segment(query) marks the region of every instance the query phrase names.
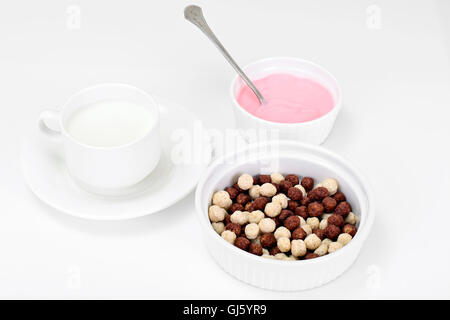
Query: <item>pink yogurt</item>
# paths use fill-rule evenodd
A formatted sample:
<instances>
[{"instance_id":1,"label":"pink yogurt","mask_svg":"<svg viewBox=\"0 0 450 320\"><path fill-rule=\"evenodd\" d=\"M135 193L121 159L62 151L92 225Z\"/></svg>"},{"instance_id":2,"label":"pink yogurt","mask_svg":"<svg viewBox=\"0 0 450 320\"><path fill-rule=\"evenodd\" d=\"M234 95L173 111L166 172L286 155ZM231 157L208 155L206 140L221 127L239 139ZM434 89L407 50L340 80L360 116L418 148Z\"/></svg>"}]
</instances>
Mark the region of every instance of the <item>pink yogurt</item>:
<instances>
[{"instance_id":1,"label":"pink yogurt","mask_svg":"<svg viewBox=\"0 0 450 320\"><path fill-rule=\"evenodd\" d=\"M286 73L275 73L254 81L253 82L265 99L265 103L261 106L258 99L250 88L244 84L238 93L237 100L241 107L251 114L259 118L269 121L283 123L299 123L314 120L324 115L332 110L335 104L332 94L321 84L313 80L307 78L303 78Z\"/></svg>"}]
</instances>

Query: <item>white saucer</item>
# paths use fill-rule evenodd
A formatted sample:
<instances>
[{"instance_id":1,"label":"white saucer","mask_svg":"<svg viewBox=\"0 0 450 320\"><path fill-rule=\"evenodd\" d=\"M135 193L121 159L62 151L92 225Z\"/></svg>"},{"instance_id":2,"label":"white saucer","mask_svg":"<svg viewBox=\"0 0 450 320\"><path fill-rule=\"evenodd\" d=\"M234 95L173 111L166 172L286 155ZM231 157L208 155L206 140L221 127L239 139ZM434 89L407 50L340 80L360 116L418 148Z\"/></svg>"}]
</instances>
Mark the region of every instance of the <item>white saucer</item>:
<instances>
[{"instance_id":1,"label":"white saucer","mask_svg":"<svg viewBox=\"0 0 450 320\"><path fill-rule=\"evenodd\" d=\"M105 196L92 193L81 187L71 179L67 171L64 163L61 146L41 134L37 127L26 137L21 154L21 160L22 170L26 181L31 190L44 202L62 212L78 217L96 220L122 220L134 218L150 214L165 209L183 198L195 187L201 174L205 170L209 163L211 155L211 146L209 141L201 137L195 136L194 132L202 122L184 107L160 98L156 98L160 108L161 122L161 140L163 148L161 159L152 173L138 184L126 190L121 190L117 194ZM173 141L172 132L182 129L190 134L190 139L196 139L205 155L205 159L196 163L176 164L170 159L173 145L180 146L180 141Z\"/></svg>"}]
</instances>

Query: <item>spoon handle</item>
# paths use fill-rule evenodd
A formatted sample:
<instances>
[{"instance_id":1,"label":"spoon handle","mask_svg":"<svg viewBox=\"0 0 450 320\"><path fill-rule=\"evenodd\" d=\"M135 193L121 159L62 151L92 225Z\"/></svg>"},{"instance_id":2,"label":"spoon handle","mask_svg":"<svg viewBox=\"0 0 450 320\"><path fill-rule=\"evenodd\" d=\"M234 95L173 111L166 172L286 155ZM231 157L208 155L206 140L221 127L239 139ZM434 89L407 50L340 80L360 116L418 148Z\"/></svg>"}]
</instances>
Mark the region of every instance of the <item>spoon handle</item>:
<instances>
[{"instance_id":1,"label":"spoon handle","mask_svg":"<svg viewBox=\"0 0 450 320\"><path fill-rule=\"evenodd\" d=\"M232 66L240 76L245 82L252 90L258 98L261 104L263 104L264 100L263 96L261 94L251 81L236 63L230 55L217 38L213 32L208 25L203 15L202 10L199 6L194 5L190 5L185 8L184 13L185 19L186 19L198 27L215 45L226 59Z\"/></svg>"}]
</instances>

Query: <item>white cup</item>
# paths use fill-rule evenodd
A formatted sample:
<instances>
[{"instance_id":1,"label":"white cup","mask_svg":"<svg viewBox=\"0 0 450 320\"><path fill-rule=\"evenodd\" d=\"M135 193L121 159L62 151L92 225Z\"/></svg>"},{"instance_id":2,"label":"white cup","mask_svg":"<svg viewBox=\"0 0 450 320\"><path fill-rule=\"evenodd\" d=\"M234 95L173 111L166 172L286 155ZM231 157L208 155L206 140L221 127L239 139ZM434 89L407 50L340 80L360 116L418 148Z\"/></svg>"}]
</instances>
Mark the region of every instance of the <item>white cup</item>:
<instances>
[{"instance_id":1,"label":"white cup","mask_svg":"<svg viewBox=\"0 0 450 320\"><path fill-rule=\"evenodd\" d=\"M39 116L39 127L46 136L62 144L65 163L72 178L83 187L96 193L107 194L112 190L130 187L143 179L152 172L159 160L161 152L159 129L159 112L157 104L153 98L145 92L132 86L123 84L108 83L91 87L83 90L70 97L60 110L44 110ZM67 119L77 110L81 107L104 100L125 100L147 108L150 113L152 119L147 133L139 139L123 145L103 147L88 145L76 139L67 132Z\"/></svg>"},{"instance_id":2,"label":"white cup","mask_svg":"<svg viewBox=\"0 0 450 320\"><path fill-rule=\"evenodd\" d=\"M250 129L267 130L274 130L277 134L279 139L294 140L319 145L327 138L333 127L337 115L341 108L341 90L334 76L322 67L314 63L297 58L275 57L256 61L243 68L248 77L252 80L262 78L274 73L288 73L315 80L329 90L334 100L335 104L332 110L326 114L314 120L298 123L281 123L268 121L257 117L251 114L241 107L237 101L237 96L244 83L240 77L236 76L231 84L230 90L230 94L236 119L237 127L244 130Z\"/></svg>"}]
</instances>

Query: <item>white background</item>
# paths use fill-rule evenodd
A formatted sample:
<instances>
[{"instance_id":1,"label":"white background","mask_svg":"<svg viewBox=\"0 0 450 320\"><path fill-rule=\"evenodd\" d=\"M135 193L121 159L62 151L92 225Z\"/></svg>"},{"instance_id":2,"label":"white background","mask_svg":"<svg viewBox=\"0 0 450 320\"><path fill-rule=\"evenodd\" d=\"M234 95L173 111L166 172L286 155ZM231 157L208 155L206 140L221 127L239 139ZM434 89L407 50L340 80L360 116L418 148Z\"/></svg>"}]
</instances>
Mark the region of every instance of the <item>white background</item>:
<instances>
[{"instance_id":1,"label":"white background","mask_svg":"<svg viewBox=\"0 0 450 320\"><path fill-rule=\"evenodd\" d=\"M450 194L450 125L450 1L364 0L276 1L262 0L168 1L31 0L2 2L0 9L0 133L0 298L253 298L297 299L352 298L450 298L449 198ZM66 216L41 203L28 189L22 178L18 158L24 131L34 125L41 109L60 105L73 93L85 87L104 81L126 82L189 107L211 128L233 127L234 121L228 98L228 87L234 72L213 46L196 28L183 19L183 6L193 2L201 5L212 28L239 63L246 64L261 58L275 56L296 56L315 61L333 72L342 86L345 104L330 138L323 145L350 159L364 171L373 185L377 202L377 216L372 232L357 261L345 274L325 286L304 292L288 293L271 292L246 285L224 273L212 260L204 247L194 212L193 193L173 207L157 214L126 222L93 222ZM67 24L70 15L65 10L75 4L81 11L80 29ZM371 23L370 4L381 10L381 25Z\"/></svg>"}]
</instances>

